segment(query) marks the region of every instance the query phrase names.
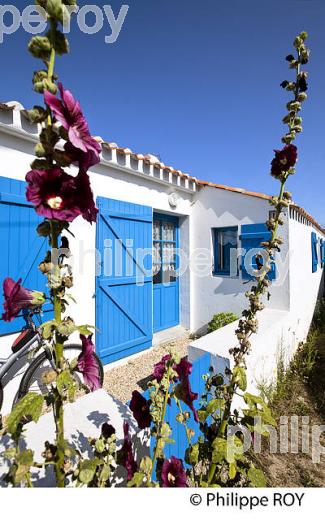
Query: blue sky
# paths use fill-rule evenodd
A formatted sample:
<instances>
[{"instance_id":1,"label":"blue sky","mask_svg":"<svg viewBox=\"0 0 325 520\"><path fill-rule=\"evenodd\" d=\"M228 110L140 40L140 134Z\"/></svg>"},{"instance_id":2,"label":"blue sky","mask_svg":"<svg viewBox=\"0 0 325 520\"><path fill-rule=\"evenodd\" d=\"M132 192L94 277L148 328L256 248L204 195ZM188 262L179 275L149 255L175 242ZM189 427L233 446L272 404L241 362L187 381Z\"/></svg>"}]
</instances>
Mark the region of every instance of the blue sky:
<instances>
[{"instance_id":1,"label":"blue sky","mask_svg":"<svg viewBox=\"0 0 325 520\"><path fill-rule=\"evenodd\" d=\"M92 133L141 153L159 154L164 163L202 179L272 194L278 189L277 183L268 174L274 148L281 146L280 138L285 128L281 121L286 112L287 94L278 86L281 81L290 77L284 57L290 53L293 37L303 29L311 34L308 43L312 50L312 58L308 66L310 77L309 98L304 107L304 132L298 137L299 163L296 176L290 179L289 187L296 201L325 226L325 189L324 170L325 148L325 4L323 0L126 0L129 10L118 39L115 44L105 44L104 37L111 32L106 20L102 30L96 35L82 34L74 18L70 36L71 54L58 60L57 70L64 85L72 90L81 103L90 125ZM30 35L22 29L6 37L0 47L0 59L2 74L0 101L19 100L27 107L41 100L31 89L31 76L38 63L25 51ZM123 1L80 1L78 5L95 4L102 6L109 3L117 15ZM14 3L21 10L32 1L19 1ZM92 24L95 18L90 15L87 21Z\"/></svg>"}]
</instances>

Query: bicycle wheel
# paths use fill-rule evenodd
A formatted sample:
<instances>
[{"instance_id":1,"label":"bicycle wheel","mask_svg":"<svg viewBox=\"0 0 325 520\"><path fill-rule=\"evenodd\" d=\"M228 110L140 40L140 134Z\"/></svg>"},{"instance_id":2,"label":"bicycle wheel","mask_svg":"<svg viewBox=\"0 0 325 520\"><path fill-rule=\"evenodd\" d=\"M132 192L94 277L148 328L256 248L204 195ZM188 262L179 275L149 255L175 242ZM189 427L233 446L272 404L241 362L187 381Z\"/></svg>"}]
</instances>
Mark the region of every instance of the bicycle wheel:
<instances>
[{"instance_id":1,"label":"bicycle wheel","mask_svg":"<svg viewBox=\"0 0 325 520\"><path fill-rule=\"evenodd\" d=\"M45 395L49 393L50 387L43 380L43 374L51 368L51 364L45 352L44 352L33 360L23 377L13 405L28 393L33 392L39 393ZM64 355L69 362L78 357L82 350L81 345L72 344L64 346ZM103 365L98 357L94 352L94 356L98 364L101 385L103 384L104 374ZM77 379L78 378L81 383L84 383L82 374L78 372L73 373ZM80 391L80 395L85 392Z\"/></svg>"}]
</instances>

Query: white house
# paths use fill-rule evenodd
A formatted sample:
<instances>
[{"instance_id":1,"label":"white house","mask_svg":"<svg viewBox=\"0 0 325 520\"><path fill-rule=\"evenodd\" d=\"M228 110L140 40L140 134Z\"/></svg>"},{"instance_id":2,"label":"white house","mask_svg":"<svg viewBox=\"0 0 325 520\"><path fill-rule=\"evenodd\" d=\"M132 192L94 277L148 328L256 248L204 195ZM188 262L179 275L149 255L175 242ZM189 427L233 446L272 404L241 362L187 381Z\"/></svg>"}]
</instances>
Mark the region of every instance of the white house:
<instances>
[{"instance_id":1,"label":"white house","mask_svg":"<svg viewBox=\"0 0 325 520\"><path fill-rule=\"evenodd\" d=\"M115 362L147 349L162 339L185 329L194 332L203 330L215 313L231 311L239 315L246 304L245 293L252 282L248 268L255 265L255 255L250 252L269 236L265 224L272 209L267 195L200 181L162 163L156 156L139 154L103 140L101 163L92 169L90 174L93 191L100 211L97 224L91 226L79 217L70 227L77 238L70 241L73 256L76 306L72 305L70 313L78 323L96 324L96 349L104 364ZM25 286L33 289L44 288L44 278L36 269L46 249L45 241L34 234L39 219L24 197L25 188L24 179L33 159L34 147L38 139L38 127L27 120L19 103L0 105L0 239L2 253L0 259L0 279L10 276L15 279L22 277ZM293 204L285 212L281 234L285 240L281 253L275 260L270 300L265 303L273 352L279 337L272 334L284 317L294 336L294 344L306 338L317 298L323 291L323 268L325 257L324 232L319 224L301 208ZM8 324L0 320L0 358L9 355L14 336L23 325L22 318ZM198 347L219 353L219 345L203 345L203 337Z\"/></svg>"}]
</instances>

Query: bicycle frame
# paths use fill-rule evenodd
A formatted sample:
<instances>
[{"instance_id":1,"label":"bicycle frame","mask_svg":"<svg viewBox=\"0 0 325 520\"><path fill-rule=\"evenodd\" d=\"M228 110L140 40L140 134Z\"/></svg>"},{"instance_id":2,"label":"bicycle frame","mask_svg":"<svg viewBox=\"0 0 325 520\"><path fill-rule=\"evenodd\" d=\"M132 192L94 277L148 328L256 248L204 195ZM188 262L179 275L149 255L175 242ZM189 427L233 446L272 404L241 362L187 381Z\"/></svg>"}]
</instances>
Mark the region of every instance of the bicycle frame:
<instances>
[{"instance_id":1,"label":"bicycle frame","mask_svg":"<svg viewBox=\"0 0 325 520\"><path fill-rule=\"evenodd\" d=\"M4 359L0 359L0 386L2 380L4 377L18 360L24 357L26 354L36 342L40 345L42 342L42 338L39 332L35 329L35 336L28 341L23 347L16 352L11 354L8 358Z\"/></svg>"}]
</instances>

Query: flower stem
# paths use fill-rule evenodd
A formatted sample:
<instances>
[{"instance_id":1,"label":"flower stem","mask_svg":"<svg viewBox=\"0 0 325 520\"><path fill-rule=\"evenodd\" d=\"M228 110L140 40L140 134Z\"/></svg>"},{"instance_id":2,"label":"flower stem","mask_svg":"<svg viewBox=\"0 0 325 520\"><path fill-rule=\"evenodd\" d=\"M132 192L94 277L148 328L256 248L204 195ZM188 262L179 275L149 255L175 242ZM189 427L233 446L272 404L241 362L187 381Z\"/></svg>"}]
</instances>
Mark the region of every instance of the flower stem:
<instances>
[{"instance_id":1,"label":"flower stem","mask_svg":"<svg viewBox=\"0 0 325 520\"><path fill-rule=\"evenodd\" d=\"M152 467L150 477L147 482L147 484L149 487L152 481L152 477L155 467L156 461L157 463L158 453L159 443L161 436L161 432L162 426L164 423L167 408L168 402L170 395L169 396L170 380L170 368L168 368L168 380L169 384L166 391L165 395L163 408L162 413L162 415L159 422L157 434L156 439L156 443L154 451L154 456L152 460Z\"/></svg>"}]
</instances>

